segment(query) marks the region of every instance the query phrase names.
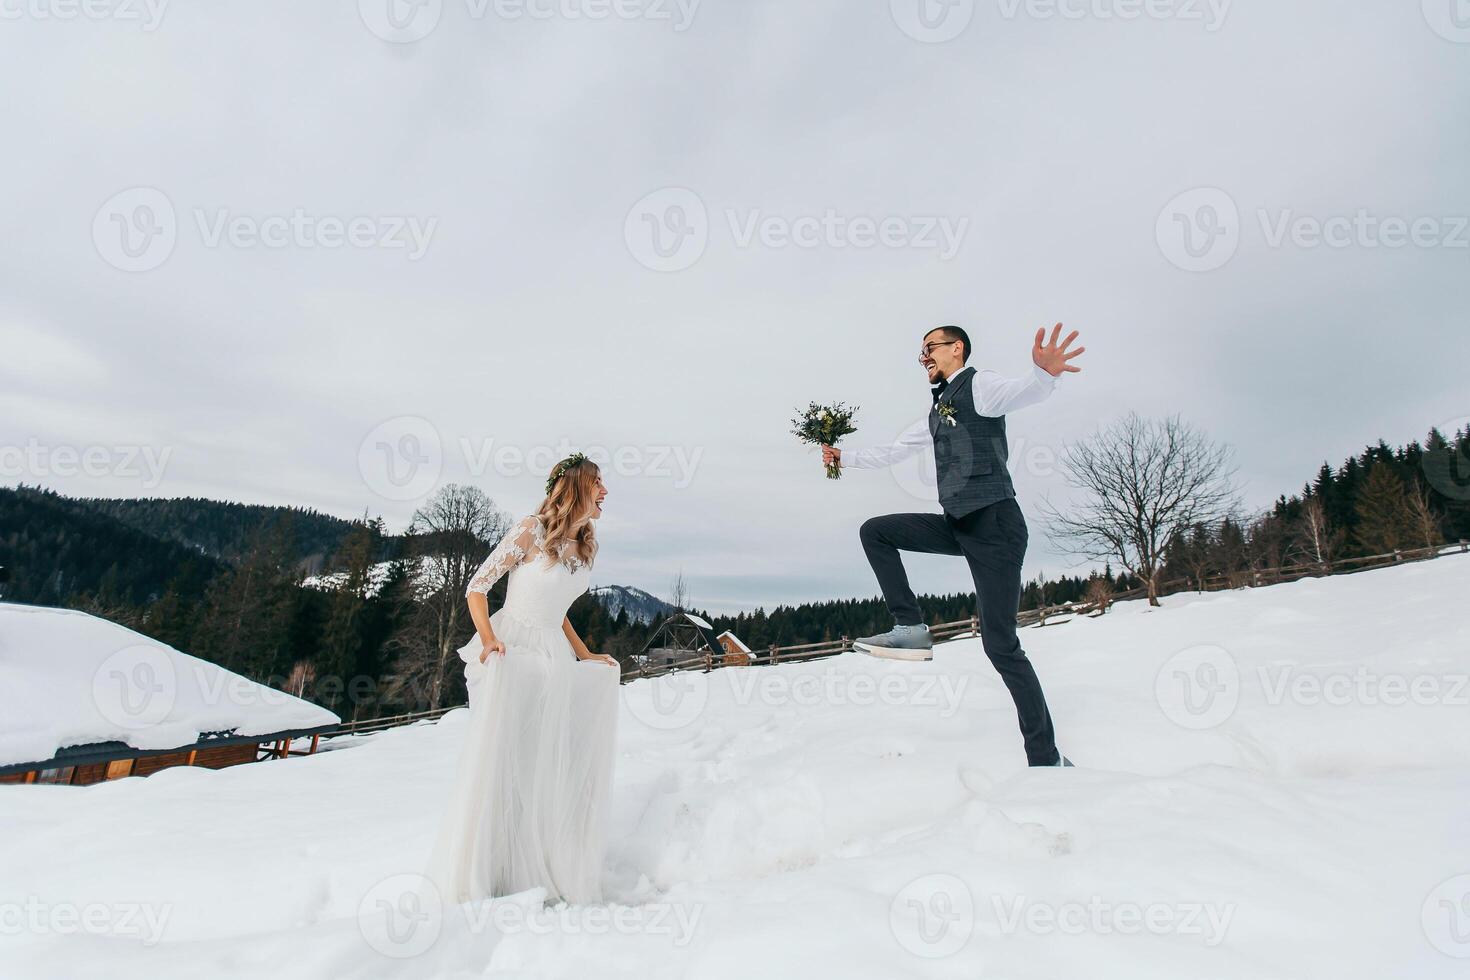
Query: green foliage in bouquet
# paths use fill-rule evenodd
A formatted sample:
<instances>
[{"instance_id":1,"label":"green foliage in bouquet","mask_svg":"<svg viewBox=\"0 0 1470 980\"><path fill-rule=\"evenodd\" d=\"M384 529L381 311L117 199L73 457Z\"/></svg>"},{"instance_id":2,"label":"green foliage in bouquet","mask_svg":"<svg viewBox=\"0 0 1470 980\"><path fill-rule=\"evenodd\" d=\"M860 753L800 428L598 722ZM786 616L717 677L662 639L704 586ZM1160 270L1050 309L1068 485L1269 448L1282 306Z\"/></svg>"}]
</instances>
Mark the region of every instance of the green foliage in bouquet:
<instances>
[{"instance_id":1,"label":"green foliage in bouquet","mask_svg":"<svg viewBox=\"0 0 1470 980\"><path fill-rule=\"evenodd\" d=\"M852 420L858 410L857 406L849 407L840 402L830 406L823 406L813 402L804 410L798 410L797 416L792 420L793 432L802 442L810 444L836 446L841 438L857 431ZM829 479L838 479L842 475L839 463L827 464L826 471Z\"/></svg>"}]
</instances>

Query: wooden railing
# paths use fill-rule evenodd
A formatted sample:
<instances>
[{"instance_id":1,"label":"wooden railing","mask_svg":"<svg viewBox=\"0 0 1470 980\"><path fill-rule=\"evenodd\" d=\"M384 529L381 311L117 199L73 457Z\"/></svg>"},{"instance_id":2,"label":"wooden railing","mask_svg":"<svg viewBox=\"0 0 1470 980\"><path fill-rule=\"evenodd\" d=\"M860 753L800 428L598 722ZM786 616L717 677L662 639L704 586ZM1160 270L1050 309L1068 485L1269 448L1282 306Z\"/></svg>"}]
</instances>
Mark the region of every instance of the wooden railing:
<instances>
[{"instance_id":1,"label":"wooden railing","mask_svg":"<svg viewBox=\"0 0 1470 980\"><path fill-rule=\"evenodd\" d=\"M1404 549L1380 555L1340 560L1329 563L1309 563L1215 575L1199 579L1184 577L1159 584L1158 595L1162 596L1187 591L1205 592L1272 585L1307 578L1353 573L1470 551L1470 542L1461 539L1457 544L1415 549ZM853 650L851 639L845 636L837 640L784 646L773 645L747 654L733 655L710 651L668 663L624 666L622 682L693 670L707 672L727 666L805 662L839 655ZM1016 624L1022 628L1054 625L1053 620L1064 622L1079 616L1099 616L1111 603L1146 598L1147 588L1139 587L1093 600L1056 604L1019 612ZM371 733L424 720L436 719L460 705L443 708L347 723L323 737ZM929 625L934 639L943 641L980 635L981 624L977 615L967 619Z\"/></svg>"}]
</instances>

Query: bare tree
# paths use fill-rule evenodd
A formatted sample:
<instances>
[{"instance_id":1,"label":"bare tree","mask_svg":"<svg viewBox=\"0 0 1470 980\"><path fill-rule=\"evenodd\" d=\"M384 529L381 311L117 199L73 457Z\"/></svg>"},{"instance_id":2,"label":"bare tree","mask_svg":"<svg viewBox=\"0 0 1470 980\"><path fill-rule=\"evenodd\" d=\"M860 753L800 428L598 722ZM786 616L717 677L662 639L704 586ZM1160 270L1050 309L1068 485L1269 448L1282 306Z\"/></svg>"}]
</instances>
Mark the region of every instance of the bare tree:
<instances>
[{"instance_id":1,"label":"bare tree","mask_svg":"<svg viewBox=\"0 0 1470 980\"><path fill-rule=\"evenodd\" d=\"M1440 515L1434 510L1428 490L1422 486L1415 486L1408 493L1408 508L1416 536L1422 539L1424 547L1431 548L1443 543L1443 533Z\"/></svg>"},{"instance_id":2,"label":"bare tree","mask_svg":"<svg viewBox=\"0 0 1470 980\"><path fill-rule=\"evenodd\" d=\"M1295 524L1289 553L1292 558L1316 565L1330 575L1334 561L1345 541L1345 532L1332 527L1321 497L1315 494L1303 500L1301 516Z\"/></svg>"},{"instance_id":3,"label":"bare tree","mask_svg":"<svg viewBox=\"0 0 1470 980\"><path fill-rule=\"evenodd\" d=\"M445 698L449 667L456 661L455 652L468 638L471 624L465 599L466 586L486 556L510 528L512 519L478 488L448 484L416 512L409 528L410 548L416 560L410 565L415 611L391 641L398 654L396 684L427 692L428 708L440 708Z\"/></svg>"},{"instance_id":4,"label":"bare tree","mask_svg":"<svg viewBox=\"0 0 1470 980\"><path fill-rule=\"evenodd\" d=\"M687 610L688 595L686 581L681 569L676 575L671 586L671 592L669 602L677 612L682 613Z\"/></svg>"},{"instance_id":5,"label":"bare tree","mask_svg":"<svg viewBox=\"0 0 1470 980\"><path fill-rule=\"evenodd\" d=\"M1046 501L1044 508L1053 541L1066 552L1094 560L1114 560L1145 584L1150 604L1156 606L1167 544L1197 524L1210 524L1222 520L1236 509L1238 493L1233 482L1232 451L1212 441L1176 416L1161 420L1147 420L1134 413L1065 450L1061 463L1068 485L1083 492L1084 499L1065 515Z\"/></svg>"}]
</instances>

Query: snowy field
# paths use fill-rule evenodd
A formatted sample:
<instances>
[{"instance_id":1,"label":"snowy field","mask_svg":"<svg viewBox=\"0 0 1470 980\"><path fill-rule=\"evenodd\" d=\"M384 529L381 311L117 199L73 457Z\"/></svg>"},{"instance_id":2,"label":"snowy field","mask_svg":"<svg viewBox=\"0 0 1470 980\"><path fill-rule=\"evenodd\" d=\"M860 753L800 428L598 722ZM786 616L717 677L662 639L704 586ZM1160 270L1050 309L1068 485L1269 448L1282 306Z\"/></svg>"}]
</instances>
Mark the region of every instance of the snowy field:
<instances>
[{"instance_id":1,"label":"snowy field","mask_svg":"<svg viewBox=\"0 0 1470 980\"><path fill-rule=\"evenodd\" d=\"M1262 589L1119 605L1106 616L1023 631L1075 770L1026 770L1010 701L974 639L946 644L930 665L886 664L854 655L802 665L739 669L625 686L605 907L541 911L534 894L439 913L402 898L425 859L453 769L465 711L433 724L336 742L324 754L218 771L185 768L88 787L0 786L0 974L7 978L502 977L895 978L1466 978L1470 968L1470 557Z\"/></svg>"}]
</instances>

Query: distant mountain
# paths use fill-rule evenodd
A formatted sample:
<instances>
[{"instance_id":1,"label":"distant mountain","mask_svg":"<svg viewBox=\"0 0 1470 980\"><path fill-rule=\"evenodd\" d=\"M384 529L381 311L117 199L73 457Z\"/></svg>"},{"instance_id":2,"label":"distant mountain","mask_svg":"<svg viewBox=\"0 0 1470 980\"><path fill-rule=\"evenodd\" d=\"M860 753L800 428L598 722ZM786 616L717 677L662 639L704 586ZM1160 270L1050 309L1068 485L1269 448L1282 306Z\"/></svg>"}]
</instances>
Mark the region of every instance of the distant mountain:
<instances>
[{"instance_id":1,"label":"distant mountain","mask_svg":"<svg viewBox=\"0 0 1470 980\"><path fill-rule=\"evenodd\" d=\"M200 596L207 582L226 568L218 559L177 541L157 538L77 500L36 488L0 488L0 565L6 568L5 598L11 601L60 606L76 593L103 593L111 599L140 604L154 600L171 587L186 596Z\"/></svg>"},{"instance_id":2,"label":"distant mountain","mask_svg":"<svg viewBox=\"0 0 1470 980\"><path fill-rule=\"evenodd\" d=\"M238 563L262 533L284 522L291 530L295 556L305 569L313 572L329 561L352 529L354 523L306 508L257 505L197 498L72 498L69 502L107 516L151 537L178 544L232 565Z\"/></svg>"},{"instance_id":3,"label":"distant mountain","mask_svg":"<svg viewBox=\"0 0 1470 980\"><path fill-rule=\"evenodd\" d=\"M609 616L615 618L625 609L630 620L647 626L675 611L674 607L663 600L637 587L615 585L593 587L588 593L605 607Z\"/></svg>"}]
</instances>

